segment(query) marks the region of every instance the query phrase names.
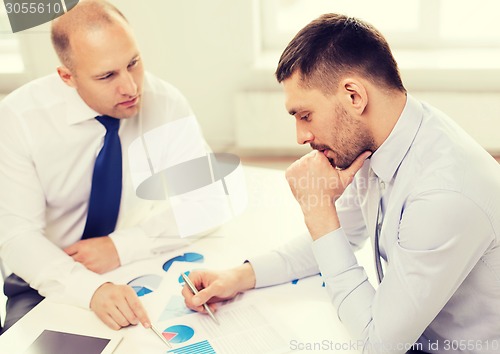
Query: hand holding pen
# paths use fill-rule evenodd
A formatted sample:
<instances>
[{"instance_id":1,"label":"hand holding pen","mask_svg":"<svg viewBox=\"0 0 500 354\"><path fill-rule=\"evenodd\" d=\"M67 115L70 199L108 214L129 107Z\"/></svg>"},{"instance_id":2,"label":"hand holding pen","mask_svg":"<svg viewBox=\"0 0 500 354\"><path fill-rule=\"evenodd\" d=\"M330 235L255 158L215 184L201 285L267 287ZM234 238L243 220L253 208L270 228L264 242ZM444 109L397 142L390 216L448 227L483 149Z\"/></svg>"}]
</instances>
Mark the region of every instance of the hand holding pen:
<instances>
[{"instance_id":1,"label":"hand holding pen","mask_svg":"<svg viewBox=\"0 0 500 354\"><path fill-rule=\"evenodd\" d=\"M250 263L246 262L234 268L220 271L200 270L195 270L190 273L189 279L198 293L193 296L194 292L189 287L188 283L183 287L182 294L185 300L186 305L194 311L203 312L207 311L204 305L209 302L211 303L220 302L234 298L238 294L255 287L255 274Z\"/></svg>"},{"instance_id":2,"label":"hand holding pen","mask_svg":"<svg viewBox=\"0 0 500 354\"><path fill-rule=\"evenodd\" d=\"M181 275L186 284L192 292L194 295L198 294L198 290L195 286L191 281L188 276L187 276L183 273L181 273ZM208 303L204 303L203 306L207 312L216 324L219 325L219 323L214 314L207 304Z\"/></svg>"}]
</instances>

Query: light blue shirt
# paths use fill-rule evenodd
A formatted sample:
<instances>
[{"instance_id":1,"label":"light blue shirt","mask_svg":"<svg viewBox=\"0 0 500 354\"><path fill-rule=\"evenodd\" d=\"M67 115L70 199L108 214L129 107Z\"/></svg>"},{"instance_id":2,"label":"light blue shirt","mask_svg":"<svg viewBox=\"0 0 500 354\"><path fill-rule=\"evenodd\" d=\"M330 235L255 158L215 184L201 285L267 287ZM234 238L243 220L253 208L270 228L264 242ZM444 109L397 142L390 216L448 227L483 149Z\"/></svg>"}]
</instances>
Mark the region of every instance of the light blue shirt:
<instances>
[{"instance_id":1,"label":"light blue shirt","mask_svg":"<svg viewBox=\"0 0 500 354\"><path fill-rule=\"evenodd\" d=\"M455 123L443 113L409 96L402 114L390 135L356 175L354 180L337 203L337 208L342 227L313 242L303 237L269 254L250 260L255 271L258 287L279 283L321 271L333 304L337 309L339 317L354 338L363 340L365 344L364 352L385 353L405 353L404 348L416 342L423 344L418 348L431 353L498 353L500 346L500 165ZM384 218L380 236L380 250L385 262L383 279L376 291L369 281L363 268L358 265L354 252L368 237L373 241L379 192L383 194Z\"/></svg>"}]
</instances>

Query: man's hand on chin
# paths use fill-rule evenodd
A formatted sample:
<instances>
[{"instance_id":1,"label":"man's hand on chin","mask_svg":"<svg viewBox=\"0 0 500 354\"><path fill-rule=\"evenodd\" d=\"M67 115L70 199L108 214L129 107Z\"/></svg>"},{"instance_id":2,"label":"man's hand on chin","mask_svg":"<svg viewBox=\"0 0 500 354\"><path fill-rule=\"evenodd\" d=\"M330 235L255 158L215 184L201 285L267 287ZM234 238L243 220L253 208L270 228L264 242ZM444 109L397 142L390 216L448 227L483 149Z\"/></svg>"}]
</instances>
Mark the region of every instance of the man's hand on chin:
<instances>
[{"instance_id":1,"label":"man's hand on chin","mask_svg":"<svg viewBox=\"0 0 500 354\"><path fill-rule=\"evenodd\" d=\"M332 167L327 157L317 150L313 150L292 164L286 171L286 177L292 192L301 207L308 228L312 238L315 240L328 233L339 228L340 224L335 207L335 202L342 194L354 178L354 176L363 165L364 161L372 154L368 151L361 154L348 168L341 170Z\"/></svg>"}]
</instances>

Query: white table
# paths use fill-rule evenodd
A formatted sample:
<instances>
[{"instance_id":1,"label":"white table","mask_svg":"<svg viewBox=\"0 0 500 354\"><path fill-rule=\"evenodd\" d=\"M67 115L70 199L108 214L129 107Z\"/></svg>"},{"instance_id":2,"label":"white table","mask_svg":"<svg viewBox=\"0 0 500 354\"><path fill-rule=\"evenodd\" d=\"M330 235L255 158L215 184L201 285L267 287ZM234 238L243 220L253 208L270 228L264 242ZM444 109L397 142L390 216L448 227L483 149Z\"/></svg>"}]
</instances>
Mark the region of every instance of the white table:
<instances>
[{"instance_id":1,"label":"white table","mask_svg":"<svg viewBox=\"0 0 500 354\"><path fill-rule=\"evenodd\" d=\"M285 180L283 171L250 167L244 167L248 189L249 203L246 211L213 233L193 243L188 249L162 255L155 259L128 265L129 269L147 264L161 264L172 256L186 251L202 251L207 259L217 257L220 263L231 267L239 264L249 256L262 253L306 231L300 209L293 197ZM355 343L350 337L338 319L336 313L327 296L325 288L320 286L321 280L317 278L302 279L297 286L286 284L264 289L252 290L251 296L260 296L272 302L276 311L301 338L290 338L290 352L314 353L305 346L316 345L326 352L359 352L351 349ZM0 353L10 354L23 352L36 337L46 328L104 337L115 332L108 328L89 310L55 303L45 300L0 337ZM138 329L133 327L120 330L123 339L115 352L119 354L136 353L133 341L129 338L129 333ZM371 249L369 245L358 253L358 260L366 269L370 279L375 279L371 255Z\"/></svg>"}]
</instances>

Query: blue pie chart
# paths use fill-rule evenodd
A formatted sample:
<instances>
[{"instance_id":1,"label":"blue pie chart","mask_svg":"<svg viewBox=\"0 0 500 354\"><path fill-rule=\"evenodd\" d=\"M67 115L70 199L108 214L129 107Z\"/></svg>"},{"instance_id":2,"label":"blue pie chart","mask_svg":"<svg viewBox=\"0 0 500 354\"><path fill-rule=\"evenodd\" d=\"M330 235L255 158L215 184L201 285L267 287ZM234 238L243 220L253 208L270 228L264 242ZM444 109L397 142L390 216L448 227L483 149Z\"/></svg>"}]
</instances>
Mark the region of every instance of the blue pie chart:
<instances>
[{"instance_id":1,"label":"blue pie chart","mask_svg":"<svg viewBox=\"0 0 500 354\"><path fill-rule=\"evenodd\" d=\"M200 263L204 261L204 256L201 254L192 252L188 252L181 255L177 256L170 259L164 263L163 268L164 271L168 271L174 262L187 262Z\"/></svg>"},{"instance_id":2,"label":"blue pie chart","mask_svg":"<svg viewBox=\"0 0 500 354\"><path fill-rule=\"evenodd\" d=\"M167 328L163 331L163 335L169 342L178 344L183 343L187 341L192 338L194 334L194 330L190 327L185 325L175 325Z\"/></svg>"},{"instance_id":3,"label":"blue pie chart","mask_svg":"<svg viewBox=\"0 0 500 354\"><path fill-rule=\"evenodd\" d=\"M158 275L152 274L141 276L132 280L128 283L134 290L139 297L146 295L152 292L158 288L161 282L162 278Z\"/></svg>"}]
</instances>

